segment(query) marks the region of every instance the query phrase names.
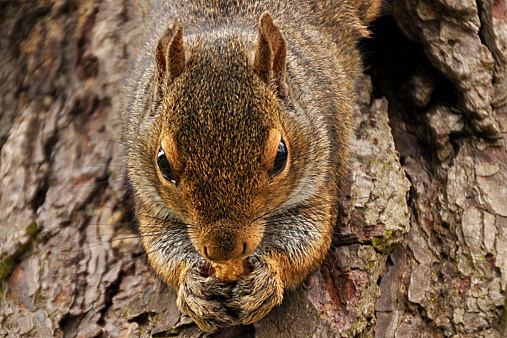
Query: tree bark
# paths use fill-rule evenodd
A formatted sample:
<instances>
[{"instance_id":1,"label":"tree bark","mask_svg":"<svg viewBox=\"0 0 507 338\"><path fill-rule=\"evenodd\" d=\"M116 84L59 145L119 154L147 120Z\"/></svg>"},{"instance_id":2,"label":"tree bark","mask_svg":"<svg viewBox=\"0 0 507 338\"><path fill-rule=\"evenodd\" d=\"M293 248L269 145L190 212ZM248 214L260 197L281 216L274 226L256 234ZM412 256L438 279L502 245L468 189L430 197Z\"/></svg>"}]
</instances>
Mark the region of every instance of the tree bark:
<instances>
[{"instance_id":1,"label":"tree bark","mask_svg":"<svg viewBox=\"0 0 507 338\"><path fill-rule=\"evenodd\" d=\"M507 16L505 0L392 0L386 4L383 17L372 24L373 35L359 46L365 53L366 75L357 81L360 97L354 117L355 133L351 140L351 188L344 195L333 245L323 267L307 279L300 289L287 293L283 304L258 323L249 326L224 329L213 336L276 337L443 337L507 337L506 289L507 274ZM129 0L14 0L0 2L0 310L0 336L15 337L96 337L207 336L176 309L175 296L150 269L136 233L124 171L119 115L122 98L122 83L139 45L139 28L147 13L144 2Z\"/></svg>"}]
</instances>

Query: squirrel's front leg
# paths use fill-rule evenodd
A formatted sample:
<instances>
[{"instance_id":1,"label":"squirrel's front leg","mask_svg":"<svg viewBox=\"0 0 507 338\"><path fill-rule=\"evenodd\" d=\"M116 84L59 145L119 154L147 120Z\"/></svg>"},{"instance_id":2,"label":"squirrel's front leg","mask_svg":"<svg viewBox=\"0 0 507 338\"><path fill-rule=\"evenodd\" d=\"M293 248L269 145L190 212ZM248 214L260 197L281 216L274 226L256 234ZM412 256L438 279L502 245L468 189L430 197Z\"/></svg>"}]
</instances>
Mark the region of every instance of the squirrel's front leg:
<instances>
[{"instance_id":1,"label":"squirrel's front leg","mask_svg":"<svg viewBox=\"0 0 507 338\"><path fill-rule=\"evenodd\" d=\"M280 266L277 261L267 256L251 256L249 259L253 270L234 284L231 293L232 297L227 301L227 305L237 313L239 322L244 325L250 324L259 320L269 313L273 307L281 303L283 299L284 287L279 270Z\"/></svg>"}]
</instances>

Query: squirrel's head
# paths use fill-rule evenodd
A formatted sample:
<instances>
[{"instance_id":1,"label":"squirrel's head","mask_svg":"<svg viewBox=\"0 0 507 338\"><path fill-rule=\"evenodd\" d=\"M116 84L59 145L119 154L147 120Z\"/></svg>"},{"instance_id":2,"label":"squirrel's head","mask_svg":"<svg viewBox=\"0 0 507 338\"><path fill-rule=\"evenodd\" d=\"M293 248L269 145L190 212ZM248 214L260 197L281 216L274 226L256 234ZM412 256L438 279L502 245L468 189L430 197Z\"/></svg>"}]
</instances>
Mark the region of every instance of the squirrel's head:
<instances>
[{"instance_id":1,"label":"squirrel's head","mask_svg":"<svg viewBox=\"0 0 507 338\"><path fill-rule=\"evenodd\" d=\"M258 39L251 44L232 34L209 33L209 40L201 35L188 49L183 38L183 25L177 20L158 42L155 59L157 67L155 97L156 107L154 117L157 121L153 145L150 150L151 167L156 174L151 178L158 194L172 214L188 226L188 233L197 251L206 259L218 262L246 257L258 247L264 232L264 216L270 214L282 203L293 186L292 153L289 128L281 118L283 108L280 102L286 93L285 72L286 44L281 34L268 13L260 17Z\"/></svg>"}]
</instances>

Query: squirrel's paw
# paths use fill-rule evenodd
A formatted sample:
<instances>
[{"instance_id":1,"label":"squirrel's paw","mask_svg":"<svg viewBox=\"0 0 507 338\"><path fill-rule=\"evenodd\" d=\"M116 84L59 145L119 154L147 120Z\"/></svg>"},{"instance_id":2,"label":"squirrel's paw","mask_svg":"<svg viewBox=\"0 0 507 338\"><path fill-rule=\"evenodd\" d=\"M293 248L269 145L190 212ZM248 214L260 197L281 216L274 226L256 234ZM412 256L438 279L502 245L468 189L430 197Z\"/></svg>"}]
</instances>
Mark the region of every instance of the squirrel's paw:
<instances>
[{"instance_id":1,"label":"squirrel's paw","mask_svg":"<svg viewBox=\"0 0 507 338\"><path fill-rule=\"evenodd\" d=\"M249 274L241 279L233 286L231 294L232 298L227 301L230 308L234 309L238 314L239 323L245 325L250 324L259 320L269 313L273 307L281 303L283 299L284 288L277 269L277 265L275 261L266 261L259 258L253 257L250 258L253 269Z\"/></svg>"},{"instance_id":2,"label":"squirrel's paw","mask_svg":"<svg viewBox=\"0 0 507 338\"><path fill-rule=\"evenodd\" d=\"M197 268L189 268L183 274L181 281L177 299L177 304L181 311L189 315L203 331L212 332L220 328L236 325L240 323L236 315L229 310L226 304L227 300L231 297L231 286L228 284L216 278L203 276Z\"/></svg>"},{"instance_id":3,"label":"squirrel's paw","mask_svg":"<svg viewBox=\"0 0 507 338\"><path fill-rule=\"evenodd\" d=\"M187 269L181 278L177 301L179 309L189 315L203 331L212 332L220 328L236 325L246 325L258 321L270 312L272 308L282 302L284 289L283 284L279 276L276 262L253 257L249 259L252 270L235 283L227 283L213 276L203 275L197 267Z\"/></svg>"}]
</instances>

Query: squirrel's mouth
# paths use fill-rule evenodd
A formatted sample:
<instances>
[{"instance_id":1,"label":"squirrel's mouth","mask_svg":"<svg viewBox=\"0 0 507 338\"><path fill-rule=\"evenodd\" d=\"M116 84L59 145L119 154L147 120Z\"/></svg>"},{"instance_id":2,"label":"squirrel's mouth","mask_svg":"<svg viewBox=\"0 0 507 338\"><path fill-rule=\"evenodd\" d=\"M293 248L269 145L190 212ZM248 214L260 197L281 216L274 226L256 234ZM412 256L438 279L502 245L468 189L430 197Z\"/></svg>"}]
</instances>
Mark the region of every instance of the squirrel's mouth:
<instances>
[{"instance_id":1,"label":"squirrel's mouth","mask_svg":"<svg viewBox=\"0 0 507 338\"><path fill-rule=\"evenodd\" d=\"M237 260L230 260L220 263L211 262L207 260L203 259L197 267L197 270L202 277L214 277L228 283L233 283L252 272L253 266L252 260L249 256L248 258Z\"/></svg>"}]
</instances>

